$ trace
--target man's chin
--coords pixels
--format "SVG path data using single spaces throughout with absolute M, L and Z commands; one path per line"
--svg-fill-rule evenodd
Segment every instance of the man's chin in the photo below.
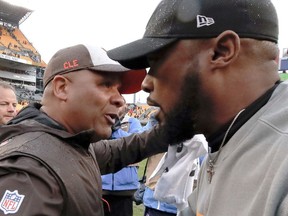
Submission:
M 98 141 L 105 139 L 110 139 L 112 134 L 112 129 L 110 128 L 105 129 L 107 130 L 103 130 L 104 128 L 100 131 L 95 130 L 96 137 L 95 135 L 95 137 L 97 140 Z
M 168 126 L 170 125 L 162 124 L 164 125 L 160 125 L 160 134 L 162 138 L 165 143 L 169 143 L 171 145 L 175 145 L 177 144 L 185 141 L 192 138 L 195 134 L 191 130 L 187 130 L 187 128 L 184 129 L 180 127 L 174 127 L 176 128 L 170 127 Z
M 4 125 L 5 124 L 7 124 L 11 119 L 12 121 L 13 117 L 5 117 L 7 118 L 3 118 Z

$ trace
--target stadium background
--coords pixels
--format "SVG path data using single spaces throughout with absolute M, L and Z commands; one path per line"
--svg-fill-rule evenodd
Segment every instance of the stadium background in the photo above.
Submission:
M 41 55 L 38 51 L 20 29 L 20 25 L 30 17 L 32 10 L 23 7 L 10 4 L 8 2 L 0 0 L 0 79 L 9 83 L 15 87 L 19 103 L 17 107 L 18 111 L 30 103 L 36 101 L 40 101 L 43 93 L 43 74 L 47 64 L 41 59 Z M 134 102 L 129 104 L 129 114 L 139 119 L 144 124 L 146 123 L 150 115 L 155 109 L 154 108 L 142 103 L 138 103 Z
M 43 74 L 47 63 L 41 59 L 41 55 L 38 51 L 20 29 L 20 25 L 29 18 L 32 12 L 30 9 L 23 7 L 11 4 L 5 1 L 0 0 L 0 79 L 6 81 L 15 87 L 19 103 L 17 109 L 18 111 L 25 106 L 34 101 L 40 101 L 43 93 Z M 147 104 L 137 103 L 134 98 L 133 103 L 129 104 L 130 109 L 129 114 L 139 119 L 144 124 L 146 123 L 151 113 L 155 112 L 155 108 L 147 106 Z M 288 79 L 286 71 L 279 71 L 282 80 Z M 284 51 L 281 58 L 286 57 Z
M 16 88 L 19 103 L 17 109 L 18 110 L 30 103 L 34 101 L 40 101 L 43 93 L 43 74 L 47 63 L 41 59 L 41 55 L 38 51 L 20 29 L 20 25 L 29 18 L 32 13 L 32 10 L 24 7 L 11 4 L 6 1 L 0 0 L 0 79 L 8 82 Z M 136 103 L 136 97 L 130 105 L 129 103 L 130 115 L 139 118 L 142 123 L 146 123 L 151 113 L 155 110 L 154 108 L 142 103 Z M 279 71 L 282 80 L 288 79 L 286 71 Z M 286 57 L 284 51 L 280 59 Z
M 23 7 L 12 5 L 4 1 L 0 0 L 0 80 L 4 80 L 14 86 L 16 90 L 19 103 L 17 108 L 18 110 L 32 102 L 41 100 L 43 89 L 43 74 L 47 63 L 41 59 L 41 55 L 29 40 L 19 28 L 22 23 L 28 19 L 32 11 Z M 155 111 L 155 107 L 150 107 L 146 104 L 136 103 L 131 103 L 129 106 L 129 114 L 139 119 L 144 124 L 146 123 L 150 115 Z M 143 215 L 143 205 L 138 206 L 134 206 L 134 215 L 137 216 Z M 145 161 L 140 162 L 139 175 L 142 177 Z M 283 71 L 279 71 L 282 80 L 288 79 L 288 75 Z

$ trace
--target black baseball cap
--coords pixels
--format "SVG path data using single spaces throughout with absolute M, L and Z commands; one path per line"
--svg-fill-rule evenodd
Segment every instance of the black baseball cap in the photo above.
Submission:
M 217 37 L 221 33 L 226 30 L 231 30 L 235 32 L 242 38 L 250 38 L 270 41 L 278 43 L 278 20 L 276 11 L 274 6 L 270 0 L 162 0 L 157 7 L 151 17 L 147 25 L 143 38 L 127 44 L 108 51 L 107 53 L 110 58 L 117 61 L 125 67 L 133 69 L 139 69 L 149 67 L 147 60 L 147 55 L 165 47 L 180 39 L 201 39 Z
M 122 86 L 119 90 L 121 94 L 130 94 L 135 93 L 141 90 L 141 84 L 144 79 L 146 75 L 146 70 L 132 70 L 122 66 L 118 62 L 114 61 L 107 56 L 107 52 L 103 48 L 96 46 L 88 44 L 80 44 L 72 46 L 61 49 L 54 54 L 50 60 L 45 70 L 43 78 L 44 88 L 48 85 L 50 81 L 54 79 L 57 74 L 62 74 L 74 72 L 80 72 L 84 69 L 88 69 L 92 71 L 107 72 L 123 73 L 122 77 L 121 75 Z

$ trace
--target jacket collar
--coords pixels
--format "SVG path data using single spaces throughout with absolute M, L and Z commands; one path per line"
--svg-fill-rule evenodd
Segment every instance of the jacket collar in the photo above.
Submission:
M 74 144 L 87 148 L 89 147 L 90 143 L 100 141 L 93 128 L 85 131 L 83 131 L 77 134 L 72 134 L 65 130 L 63 126 L 51 118 L 40 110 L 42 105 L 38 103 L 34 103 L 24 108 L 24 109 L 19 112 L 17 116 L 6 125 L 1 126 L 0 131 L 0 142 L 4 141 L 13 137 L 19 135 L 30 132 L 45 132 Z

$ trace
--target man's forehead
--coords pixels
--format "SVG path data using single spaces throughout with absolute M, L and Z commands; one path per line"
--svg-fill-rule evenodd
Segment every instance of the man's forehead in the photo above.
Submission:
M 123 72 L 112 72 L 100 71 L 88 69 L 82 69 L 78 71 L 67 72 L 69 73 L 60 74 L 58 75 L 62 75 L 67 76 L 71 78 L 76 77 L 85 77 L 83 78 L 87 77 L 88 80 L 89 79 L 92 77 L 87 76 L 87 72 L 92 74 L 96 76 L 97 77 L 110 79 L 114 79 L 122 76 L 123 74 Z M 86 76 L 85 76 L 85 73 L 82 73 L 86 71 Z
M 121 79 L 124 74 L 123 72 L 111 72 L 95 71 L 91 71 L 104 79 L 115 80 Z
M 173 43 L 166 46 L 149 54 L 147 55 L 148 61 L 151 58 L 162 57 L 160 56 L 166 55 L 172 51 L 177 45 L 181 40 L 178 40 L 174 42 Z
M 15 97 L 16 97 L 15 93 L 12 89 L 8 88 L 2 88 L 0 91 L 0 97 L 2 97 L 6 96 L 4 97 L 12 95 Z

